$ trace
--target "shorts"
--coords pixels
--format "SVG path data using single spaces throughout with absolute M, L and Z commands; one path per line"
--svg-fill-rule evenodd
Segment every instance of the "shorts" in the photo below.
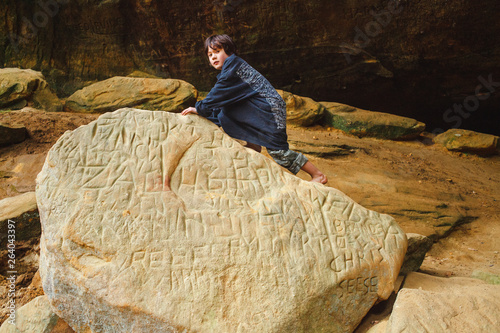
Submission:
M 298 173 L 302 167 L 308 160 L 302 153 L 298 153 L 294 151 L 290 150 L 275 150 L 267 149 L 267 151 L 272 158 L 281 166 L 287 169 L 294 174 Z

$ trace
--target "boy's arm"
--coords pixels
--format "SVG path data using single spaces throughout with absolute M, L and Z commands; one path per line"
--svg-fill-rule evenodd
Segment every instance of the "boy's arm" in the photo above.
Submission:
M 239 63 L 233 63 L 221 74 L 218 80 L 206 97 L 206 98 L 196 103 L 196 109 L 199 114 L 205 116 L 209 116 L 214 108 L 220 108 L 237 102 L 257 93 L 251 89 L 249 85 L 242 80 L 236 73 Z
M 207 96 L 203 100 L 196 102 L 195 107 L 188 107 L 181 112 L 182 115 L 194 114 L 198 114 L 205 117 L 209 117 L 212 113 L 214 109 L 218 109 L 226 105 L 229 105 L 242 99 L 248 96 L 248 92 L 244 92 L 244 85 L 241 85 L 236 82 L 231 84 L 226 80 L 218 80 Z

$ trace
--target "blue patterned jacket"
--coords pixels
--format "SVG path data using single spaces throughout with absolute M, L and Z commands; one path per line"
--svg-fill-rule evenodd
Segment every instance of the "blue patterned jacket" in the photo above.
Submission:
M 286 127 L 286 104 L 267 79 L 241 58 L 233 54 L 225 60 L 221 72 L 217 76 L 217 81 L 205 99 L 196 103 L 197 113 L 214 121 L 214 116 L 218 117 L 218 123 L 228 135 L 234 138 L 243 140 L 275 150 L 288 150 Z M 218 113 L 214 113 L 214 109 L 221 109 Z

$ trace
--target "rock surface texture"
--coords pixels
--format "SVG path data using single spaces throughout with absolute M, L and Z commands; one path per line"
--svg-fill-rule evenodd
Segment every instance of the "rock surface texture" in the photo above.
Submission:
M 95 83 L 76 92 L 66 100 L 65 108 L 67 111 L 80 112 L 99 112 L 101 113 L 113 111 L 125 107 L 133 107 L 142 108 L 150 110 L 160 110 L 174 112 L 180 112 L 185 108 L 195 104 L 197 97 L 197 92 L 193 85 L 181 80 L 167 79 L 139 78 L 124 77 L 115 77 Z
M 19 109 L 29 104 L 47 111 L 62 111 L 62 104 L 56 95 L 50 89 L 42 73 L 30 69 L 8 68 L 2 68 L 0 71 L 0 108 L 6 108 Z
M 131 332 L 351 332 L 377 300 L 387 298 L 392 292 L 407 246 L 406 236 L 391 217 L 363 208 L 338 190 L 302 180 L 285 171 L 269 158 L 243 147 L 205 119 L 195 116 L 183 116 L 165 112 L 123 109 L 102 116 L 90 124 L 64 134 L 49 152 L 44 166 L 37 179 L 37 195 L 43 229 L 41 244 L 40 272 L 44 288 L 56 313 L 76 331 Z

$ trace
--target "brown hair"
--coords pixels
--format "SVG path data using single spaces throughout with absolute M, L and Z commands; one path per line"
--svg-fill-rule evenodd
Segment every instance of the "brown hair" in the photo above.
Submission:
M 215 50 L 223 48 L 224 50 L 227 55 L 231 55 L 236 53 L 236 46 L 232 39 L 227 35 L 223 34 L 221 35 L 213 35 L 209 37 L 205 40 L 204 49 L 206 55 L 208 53 L 208 49 L 211 48 Z

